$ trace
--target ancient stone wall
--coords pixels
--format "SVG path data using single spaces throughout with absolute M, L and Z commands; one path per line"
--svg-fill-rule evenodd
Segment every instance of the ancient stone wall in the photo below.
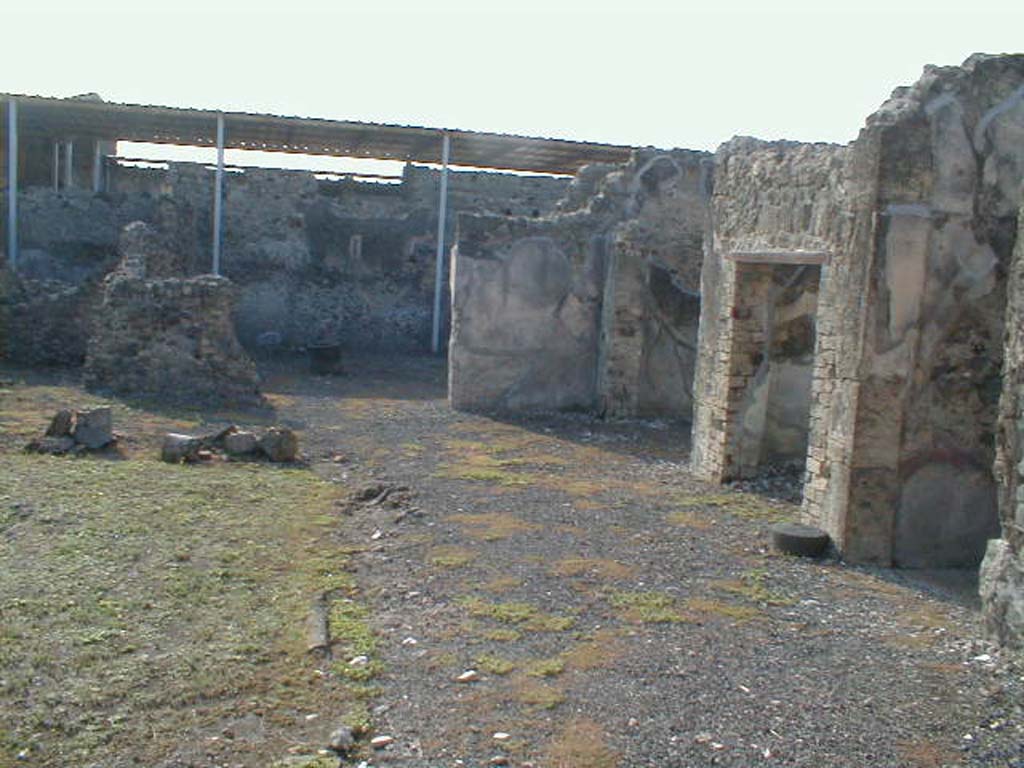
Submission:
M 534 409 L 591 408 L 595 402 L 598 325 L 606 248 L 605 238 L 591 230 L 589 216 L 580 214 L 550 219 L 532 219 L 460 215 L 459 236 L 452 276 L 452 328 L 449 353 L 449 398 L 455 409 L 517 411 Z
M 807 439 L 813 352 L 817 321 L 818 287 L 821 268 L 811 263 L 836 250 L 841 234 L 845 148 L 833 145 L 759 141 L 740 137 L 722 146 L 715 157 L 715 182 L 703 270 L 698 369 L 696 377 L 692 465 L 699 475 L 715 482 L 753 474 L 768 463 L 802 458 Z
M 105 279 L 102 301 L 95 313 L 84 372 L 87 386 L 124 395 L 169 401 L 243 407 L 261 404 L 256 369 L 235 336 L 232 318 L 236 290 L 228 278 L 210 275 L 186 278 L 166 276 L 181 269 L 185 256 L 176 257 L 174 246 L 145 223 L 137 222 L 125 228 L 121 246 L 124 257 L 119 267 Z
M 239 339 L 254 350 L 262 339 L 274 340 L 280 348 L 299 348 L 326 336 L 353 348 L 417 351 L 428 350 L 432 319 L 439 179 L 438 170 L 408 166 L 400 183 L 373 183 L 291 170 L 231 169 L 226 173 L 222 273 L 236 283 L 239 294 L 235 317 Z M 56 192 L 47 186 L 30 187 L 20 195 L 21 259 L 19 272 L 27 277 L 67 282 L 65 293 L 89 283 L 95 287 L 115 261 L 118 231 L 130 221 L 148 220 L 176 238 L 177 249 L 186 257 L 183 275 L 207 273 L 211 265 L 213 169 L 200 163 L 134 164 L 109 163 L 107 191 L 99 196 L 78 188 Z M 568 178 L 452 171 L 449 186 L 449 244 L 454 240 L 454 218 L 459 210 L 507 212 L 527 216 L 550 212 L 569 185 Z M 176 221 L 161 223 L 157 212 L 168 204 L 179 212 Z M 80 361 L 85 351 L 76 343 L 53 342 L 59 346 L 79 349 L 64 362 Z M 78 301 L 67 314 L 83 319 L 84 304 Z M 7 346 L 14 351 L 32 347 L 28 341 Z M 34 297 L 25 312 L 42 303 Z M 61 308 L 71 307 L 65 296 Z
M 555 216 L 515 222 L 470 215 L 460 216 L 453 296 L 450 381 L 452 402 L 456 407 L 505 410 L 582 407 L 615 416 L 658 415 L 688 418 L 699 305 L 698 283 L 707 181 L 706 153 L 639 151 L 625 167 L 598 166 L 582 170 Z M 489 345 L 501 350 L 499 358 L 518 362 L 498 365 L 487 357 Z M 526 296 L 530 292 L 550 293 L 557 301 L 530 302 Z M 585 311 L 559 303 L 569 295 L 582 299 Z M 563 286 L 557 291 L 544 284 L 550 277 Z M 559 370 L 572 373 L 567 378 L 554 375 Z
M 1024 119 L 1024 56 L 995 57 L 977 56 L 961 67 L 929 68 L 915 86 L 900 90 L 872 117 L 851 149 L 846 176 L 850 246 L 836 255 L 822 287 L 822 300 L 840 325 L 833 362 L 815 391 L 825 400 L 813 423 L 805 513 L 826 525 L 850 559 L 914 566 L 976 565 L 996 527 L 995 485 L 992 475 L 996 406 L 1000 385 L 1006 271 L 1016 234 Z M 830 338 L 821 338 L 818 346 L 827 351 Z
M 1003 376 L 996 435 L 996 454 L 995 473 L 998 483 L 998 501 L 1002 537 L 989 540 L 980 573 L 980 590 L 986 632 L 992 637 L 1011 646 L 1024 647 L 1024 200 L 1018 220 L 1018 234 L 1014 256 L 1009 270 Z

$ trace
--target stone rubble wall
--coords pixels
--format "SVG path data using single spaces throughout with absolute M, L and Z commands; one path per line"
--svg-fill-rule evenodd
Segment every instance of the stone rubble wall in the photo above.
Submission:
M 237 290 L 227 278 L 210 275 L 183 278 L 158 275 L 168 265 L 169 243 L 148 225 L 139 221 L 126 227 L 122 238 L 123 262 L 104 280 L 103 299 L 95 314 L 84 371 L 85 384 L 91 388 L 123 395 L 167 401 L 244 407 L 262 404 L 255 366 L 236 339 L 232 317 Z M 157 266 L 150 268 L 149 256 Z
M 627 166 L 594 166 L 581 170 L 555 215 L 534 220 L 511 220 L 475 215 L 460 215 L 453 281 L 452 330 L 450 345 L 450 397 L 454 407 L 481 410 L 595 409 L 610 416 L 656 415 L 688 418 L 699 304 L 698 284 L 707 182 L 706 153 L 638 151 Z
M 371 183 L 345 178 L 320 178 L 311 172 L 263 169 L 229 170 L 225 176 L 224 239 L 221 273 L 237 284 L 236 331 L 242 343 L 256 352 L 270 338 L 278 349 L 300 348 L 327 337 L 349 347 L 410 351 L 429 350 L 435 267 L 439 171 L 408 165 L 399 184 Z M 109 163 L 107 191 L 99 195 L 78 187 L 55 192 L 48 186 L 29 187 L 20 195 L 21 275 L 26 280 L 60 281 L 63 285 L 28 282 L 18 296 L 26 297 L 9 315 L 36 318 L 48 304 L 57 304 L 70 323 L 54 325 L 53 331 L 87 325 L 91 305 L 85 299 L 70 301 L 68 296 L 98 297 L 103 276 L 116 264 L 119 232 L 130 221 L 148 221 L 172 241 L 184 276 L 200 275 L 211 269 L 213 169 L 200 163 L 169 163 L 163 168 Z M 459 210 L 490 211 L 530 217 L 550 212 L 568 189 L 569 178 L 454 171 L 449 174 L 448 243 L 454 242 L 454 219 Z M 37 346 L 38 333 L 21 335 L 41 325 L 28 320 L 13 328 L 6 354 L 26 363 L 49 362 L 80 364 L 84 356 L 82 333 L 51 344 L 68 354 L 24 355 Z

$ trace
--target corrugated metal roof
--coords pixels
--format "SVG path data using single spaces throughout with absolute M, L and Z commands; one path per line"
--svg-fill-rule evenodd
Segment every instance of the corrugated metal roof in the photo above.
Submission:
M 16 99 L 19 107 L 19 131 L 24 135 L 38 135 L 60 139 L 76 138 L 164 143 L 197 146 L 215 146 L 217 116 L 223 114 L 225 121 L 225 144 L 226 148 L 434 163 L 441 163 L 441 135 L 449 133 L 452 165 L 546 173 L 574 174 L 583 165 L 600 162 L 626 163 L 633 147 L 449 129 L 343 121 L 324 119 L 127 104 L 80 98 L 58 98 L 0 93 L 0 100 Z

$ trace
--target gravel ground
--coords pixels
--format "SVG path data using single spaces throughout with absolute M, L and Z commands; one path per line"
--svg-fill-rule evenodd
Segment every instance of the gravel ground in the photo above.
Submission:
M 790 472 L 728 488 L 705 486 L 687 473 L 687 426 L 665 422 L 601 422 L 573 413 L 508 421 L 451 412 L 444 400 L 444 369 L 428 358 L 351 360 L 358 375 L 307 379 L 275 366 L 267 375 L 267 388 L 282 420 L 302 430 L 304 447 L 316 471 L 365 491 L 340 510 L 359 547 L 357 579 L 381 637 L 382 672 L 374 681 L 374 733 L 394 741 L 350 764 L 418 766 L 503 765 L 567 768 L 706 766 L 1024 766 L 1024 664 L 981 641 L 975 607 L 948 580 L 776 556 L 768 550 L 767 526 L 797 514 L 798 480 Z

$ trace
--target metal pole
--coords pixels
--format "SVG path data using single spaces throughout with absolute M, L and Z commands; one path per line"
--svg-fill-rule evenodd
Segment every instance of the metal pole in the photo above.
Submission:
M 74 142 L 71 140 L 67 140 L 64 145 L 65 157 L 65 185 L 66 189 L 71 189 L 74 183 L 73 168 L 73 158 Z
M 442 309 L 442 294 L 445 259 L 445 238 L 448 180 L 448 167 L 450 151 L 450 136 L 444 132 L 442 146 L 442 166 L 440 176 L 439 207 L 438 220 L 436 265 L 431 349 L 434 354 L 438 354 L 440 350 L 440 340 Z
M 8 135 L 7 156 L 8 160 L 7 179 L 8 203 L 7 242 L 8 259 L 12 269 L 16 268 L 18 259 L 17 205 L 18 169 L 17 103 L 14 98 L 8 98 Z
M 12 269 L 17 267 L 17 101 L 8 97 L 7 102 L 7 258 Z
M 101 142 L 97 139 L 94 143 L 94 152 L 92 174 L 92 186 L 93 192 L 99 194 L 102 190 L 102 180 L 103 158 Z
M 217 119 L 217 163 L 215 175 L 213 236 L 212 253 L 212 272 L 215 276 L 220 274 L 221 243 L 222 237 L 222 202 L 224 159 L 224 117 L 221 113 Z
M 59 169 L 60 165 L 60 142 L 55 141 L 53 145 L 53 162 L 52 175 L 53 189 L 55 192 L 59 191 L 60 183 Z

